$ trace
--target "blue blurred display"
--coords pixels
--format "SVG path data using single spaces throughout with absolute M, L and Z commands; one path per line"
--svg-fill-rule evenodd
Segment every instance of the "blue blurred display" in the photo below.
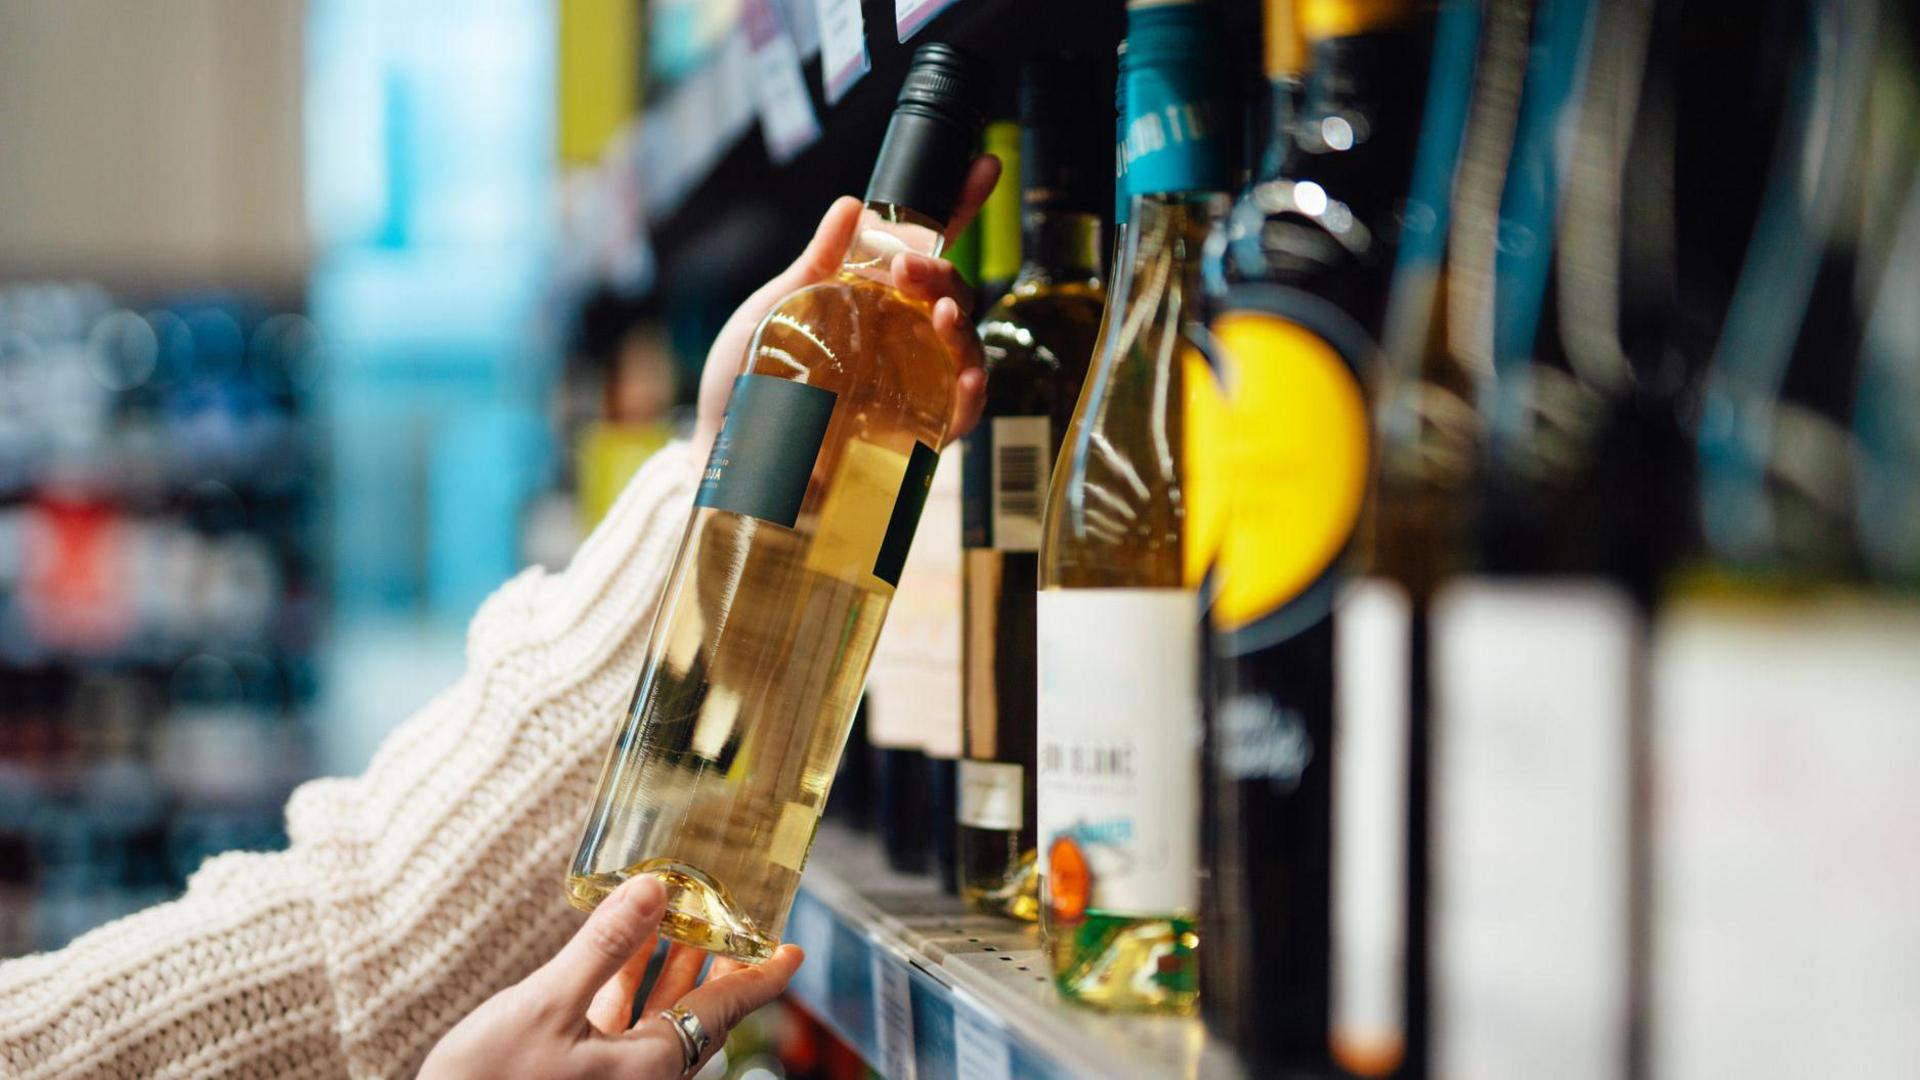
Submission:
M 449 620 L 462 619 L 520 563 L 518 522 L 528 499 L 551 475 L 554 454 L 542 415 L 557 366 L 543 311 L 553 243 L 554 9 L 540 0 L 510 0 L 480 9 L 449 3 L 386 4 L 372 0 L 317 0 L 308 14 L 306 199 L 316 255 L 310 284 L 312 316 L 333 349 L 321 396 L 332 465 L 334 592 L 341 616 L 426 610 Z

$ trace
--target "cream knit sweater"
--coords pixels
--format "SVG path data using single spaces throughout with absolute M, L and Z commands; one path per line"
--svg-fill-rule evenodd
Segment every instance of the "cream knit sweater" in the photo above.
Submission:
M 59 951 L 0 963 L 0 1077 L 411 1076 L 435 1041 L 479 1003 L 552 957 L 581 921 L 562 896 L 562 881 L 609 737 L 632 692 L 653 606 L 689 509 L 694 472 L 686 446 L 677 443 L 653 457 L 561 575 L 527 570 L 489 597 L 470 626 L 466 675 L 390 734 L 363 775 L 312 781 L 295 792 L 286 810 L 290 847 L 281 853 L 231 853 L 206 861 L 181 898 L 101 927 Z

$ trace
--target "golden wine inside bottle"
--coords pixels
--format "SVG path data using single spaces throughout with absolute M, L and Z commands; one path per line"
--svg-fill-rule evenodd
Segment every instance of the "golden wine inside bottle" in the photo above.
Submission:
M 1197 267 L 1209 212 L 1204 203 L 1142 199 L 1134 204 L 1127 290 L 1067 433 L 1049 504 L 1040 560 L 1038 812 L 1043 933 L 1056 984 L 1071 999 L 1106 1009 L 1184 1013 L 1197 1001 L 1194 912 L 1197 883 L 1197 653 L 1193 642 L 1199 607 L 1188 563 L 1188 422 L 1195 395 L 1210 392 L 1207 364 L 1179 313 L 1198 296 Z
M 932 325 L 929 306 L 893 290 L 889 267 L 896 254 L 938 255 L 945 221 L 958 202 L 979 129 L 984 76 L 977 61 L 944 44 L 919 48 L 901 90 L 850 246 L 834 279 L 792 292 L 763 317 L 750 342 L 695 499 L 695 508 L 660 602 L 629 715 L 612 742 L 566 888 L 572 903 L 588 909 L 634 874 L 656 874 L 669 888 L 662 932 L 670 938 L 746 960 L 766 959 L 777 946 L 856 709 L 867 670 L 927 495 L 954 406 L 955 366 Z
M 658 873 L 670 888 L 663 933 L 741 959 L 764 959 L 776 946 L 854 711 L 894 585 L 875 571 L 899 505 L 922 497 L 950 413 L 953 371 L 925 310 L 886 287 L 846 270 L 836 281 L 797 292 L 768 315 L 753 343 L 729 421 L 752 422 L 761 380 L 800 378 L 806 391 L 832 395 L 818 450 L 792 527 L 711 505 L 696 509 L 662 602 L 629 721 L 609 754 L 593 816 L 568 883 L 574 903 L 588 908 L 634 873 Z M 715 462 L 730 453 L 723 433 Z

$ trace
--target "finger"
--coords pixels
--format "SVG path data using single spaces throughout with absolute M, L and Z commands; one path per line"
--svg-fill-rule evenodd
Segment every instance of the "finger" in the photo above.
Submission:
M 642 1016 L 650 1016 L 676 1002 L 692 990 L 699 980 L 699 976 L 709 957 L 706 952 L 677 942 L 670 950 L 645 1004 Z
M 724 977 L 734 972 L 748 969 L 751 965 L 729 957 L 715 956 L 713 962 L 709 968 L 707 977 L 708 981 Z
M 576 1026 L 602 986 L 615 977 L 635 954 L 645 951 L 653 940 L 665 906 L 665 890 L 659 881 L 648 874 L 630 879 L 604 899 L 558 955 L 528 978 L 547 1006 Z
M 572 1075 L 605 1077 L 674 1077 L 692 1074 L 683 1072 L 684 1052 L 678 1037 L 665 1021 L 649 1017 L 631 1031 L 614 1038 L 584 1040 L 574 1045 L 568 1054 Z
M 980 340 L 971 322 L 963 314 L 951 298 L 935 302 L 932 321 L 936 334 L 947 349 L 956 367 L 954 403 L 947 436 L 949 442 L 967 433 L 977 424 L 985 404 L 986 375 Z
M 851 244 L 860 219 L 862 204 L 860 200 L 851 196 L 841 196 L 833 202 L 823 217 L 812 240 L 791 265 L 772 281 L 763 287 L 762 291 L 772 290 L 776 298 L 795 289 L 827 279 L 838 270 Z
M 985 371 L 977 368 L 963 372 L 956 382 L 956 394 L 952 422 L 945 442 L 950 443 L 970 433 L 978 424 L 983 413 L 986 396 L 987 377 Z
M 894 288 L 908 298 L 931 305 L 944 297 L 954 299 L 960 306 L 963 313 L 970 312 L 973 304 L 973 290 L 955 266 L 946 260 L 908 253 L 902 253 L 895 256 L 890 268 Z
M 633 1004 L 656 952 L 658 940 L 657 936 L 635 952 L 614 976 L 597 991 L 587 1013 L 588 1021 L 603 1034 L 615 1034 L 627 1030 L 633 1019 Z
M 950 241 L 966 228 L 978 212 L 981 206 L 994 189 L 1002 174 L 1002 164 L 995 155 L 984 154 L 975 158 L 971 164 L 945 234 Z
M 740 965 L 722 975 L 711 976 L 702 985 L 686 994 L 677 1004 L 693 1013 L 711 1040 L 702 1061 L 723 1044 L 732 1028 L 748 1015 L 780 996 L 805 956 L 797 946 L 783 945 L 767 960 L 757 965 Z M 666 1021 L 657 1019 L 654 1023 L 635 1028 L 636 1033 L 655 1026 L 665 1027 Z

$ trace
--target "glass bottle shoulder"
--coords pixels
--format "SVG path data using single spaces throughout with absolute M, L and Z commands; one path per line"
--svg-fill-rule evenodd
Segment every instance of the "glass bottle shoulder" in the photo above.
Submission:
M 1075 382 L 1074 392 L 1092 359 L 1105 302 L 1105 291 L 1096 283 L 1075 282 L 1042 286 L 1008 293 L 979 320 L 978 327 L 990 376 L 990 395 L 992 379 L 1011 380 L 1069 375 Z
M 890 426 L 903 422 L 923 440 L 938 446 L 952 408 L 954 363 L 933 328 L 929 305 L 906 298 L 887 285 L 847 271 L 835 278 L 797 290 L 778 302 L 761 321 L 749 346 L 746 372 L 790 379 L 829 389 L 851 401 L 861 414 Z
M 1204 206 L 1141 204 L 1143 218 L 1130 245 L 1127 295 L 1111 310 L 1096 362 L 1076 409 L 1053 479 L 1043 536 L 1041 563 L 1042 587 L 1181 588 L 1188 582 L 1184 564 L 1186 428 L 1190 377 L 1207 366 L 1207 338 L 1201 325 L 1198 263 L 1208 212 Z

